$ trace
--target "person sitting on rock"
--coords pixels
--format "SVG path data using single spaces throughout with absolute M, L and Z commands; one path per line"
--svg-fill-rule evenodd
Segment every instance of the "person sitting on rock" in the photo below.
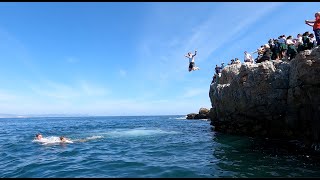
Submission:
M 215 68 L 215 73 L 218 74 L 220 73 L 220 68 L 217 64 Z
M 244 62 L 248 62 L 253 63 L 253 59 L 251 55 L 252 54 L 250 54 L 246 51 L 244 51 Z
M 225 66 L 224 63 L 225 62 L 221 63 L 221 70 L 220 73 Z
M 215 83 L 216 81 L 216 79 L 217 77 L 215 73 L 214 75 L 211 83 Z
M 313 33 L 312 33 L 308 36 L 309 38 L 308 49 L 312 49 L 317 46 L 317 42 Z
M 268 60 L 268 62 L 271 58 L 271 53 L 270 48 L 268 44 L 265 44 L 264 47 L 264 51 L 262 57 L 256 61 L 256 63 L 260 63 Z
M 235 58 L 235 64 L 241 64 L 240 60 L 237 58 Z
M 262 57 L 264 50 L 264 46 L 262 45 L 261 47 L 256 50 L 258 51 L 253 52 L 253 54 L 256 53 L 258 54 L 257 58 L 255 60 L 257 63 L 258 59 L 260 59 Z

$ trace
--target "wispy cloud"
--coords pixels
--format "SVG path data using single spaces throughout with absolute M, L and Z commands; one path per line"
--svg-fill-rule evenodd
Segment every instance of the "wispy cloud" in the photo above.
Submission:
M 68 84 L 59 83 L 47 80 L 46 80 L 44 84 L 38 85 L 33 85 L 29 87 L 37 94 L 48 97 L 48 98 L 69 100 L 72 99 L 79 97 L 86 98 L 84 97 L 98 96 L 102 96 L 106 95 L 110 93 L 110 90 L 93 84 L 88 82 L 84 80 L 80 80 L 78 84 Z
M 85 105 L 85 107 L 81 107 L 81 112 L 92 112 L 97 115 L 154 115 L 158 115 L 156 114 L 163 115 L 165 111 L 167 115 L 168 114 L 186 114 L 196 112 L 198 112 L 199 108 L 202 107 L 210 108 L 210 102 L 204 103 L 202 99 L 198 100 L 192 101 L 193 106 L 190 106 L 190 101 L 187 99 L 178 99 L 180 100 L 174 99 L 175 100 L 162 99 L 150 101 L 127 99 L 116 99 L 118 100 L 111 99 L 107 99 L 93 102 Z
M 195 96 L 206 94 L 207 96 L 208 92 L 208 89 L 204 88 L 195 88 L 191 89 L 191 88 L 187 90 L 186 90 L 181 97 L 182 98 L 188 98 L 197 97 Z
M 96 85 L 90 84 L 86 81 L 81 81 L 80 86 L 80 92 L 84 92 L 85 95 L 92 96 L 103 96 L 108 94 L 109 92 L 110 94 L 110 90 L 106 89 L 107 88 L 100 87 Z
M 121 77 L 126 77 L 127 75 L 127 71 L 126 71 L 122 69 L 121 70 L 120 68 L 119 73 Z
M 108 96 L 91 98 L 84 99 L 84 93 L 81 89 L 79 95 L 67 98 L 71 94 L 66 94 L 62 97 L 57 96 L 60 95 L 54 91 L 47 93 L 47 90 L 42 89 L 45 93 L 32 95 L 30 94 L 24 96 L 12 93 L 5 93 L 1 90 L 1 99 L 6 101 L 2 103 L 0 99 L 0 113 L 9 113 L 26 115 L 29 114 L 50 114 L 54 113 L 59 114 L 80 114 L 78 113 L 94 115 L 141 115 L 174 114 L 185 114 L 195 112 L 197 112 L 200 107 L 205 107 L 210 108 L 209 102 L 203 102 L 203 98 L 198 98 L 192 101 L 192 106 L 190 106 L 190 102 L 188 98 L 182 98 L 180 97 L 168 99 L 161 99 L 137 97 L 129 98 L 117 98 Z M 61 87 L 60 94 L 63 90 L 69 93 L 75 92 L 69 90 L 75 88 L 58 83 L 52 83 L 45 88 L 55 87 L 55 90 Z M 185 97 L 194 97 L 202 93 L 201 90 L 194 89 L 185 92 Z M 78 98 L 83 99 L 82 103 L 76 103 Z
M 15 100 L 19 97 L 16 95 L 11 93 L 5 92 L 7 91 L 0 90 L 0 102 L 6 102 Z
M 191 29 L 189 34 L 185 34 L 181 35 L 177 34 L 164 35 L 156 36 L 150 32 L 146 32 L 150 35 L 141 42 L 141 59 L 145 59 L 143 63 L 150 67 L 146 72 L 151 75 L 154 79 L 161 79 L 165 81 L 174 78 L 184 78 L 187 72 L 187 60 L 183 55 L 190 51 L 198 50 L 198 55 L 196 58 L 196 64 L 201 68 L 203 62 L 208 60 L 209 55 L 210 56 L 218 49 L 233 41 L 244 28 L 249 27 L 254 23 L 262 19 L 269 13 L 282 5 L 282 3 L 276 3 L 266 3 L 257 8 L 257 5 L 248 7 L 245 3 L 221 5 L 221 8 L 218 12 L 214 11 L 205 19 L 194 22 L 193 26 L 183 27 Z M 224 16 L 216 15 L 220 13 L 224 14 Z M 169 27 L 167 28 L 178 28 L 180 27 Z M 248 8 L 244 12 L 243 8 Z M 150 59 L 152 59 L 152 64 L 150 64 Z M 158 20 L 153 20 L 154 22 L 158 22 Z M 163 39 L 172 39 L 167 41 Z M 157 16 L 158 18 L 162 18 L 161 16 Z M 167 19 L 167 16 L 162 17 Z M 182 26 L 181 23 L 176 23 Z M 166 63 L 168 59 L 170 62 Z
M 1 50 L 0 59 L 3 60 L 9 60 L 15 63 L 17 63 L 16 65 L 20 64 L 21 63 L 25 66 L 25 70 L 28 70 L 28 73 L 31 73 L 37 76 L 40 76 L 39 70 L 33 60 L 33 57 L 30 55 L 29 50 L 26 44 L 22 41 L 13 33 L 2 27 L 0 27 L 0 42 L 6 46 L 0 46 L 0 52 Z
M 78 59 L 74 57 L 67 57 L 66 60 L 66 62 L 71 63 L 77 63 L 78 61 Z
M 223 46 L 229 42 L 233 42 L 233 38 L 241 31 L 246 27 L 250 27 L 250 25 L 256 22 L 275 9 L 282 5 L 284 3 L 269 3 L 258 8 L 254 5 L 254 9 L 250 8 L 244 12 L 242 8 L 238 8 L 237 6 L 229 4 L 224 8 L 228 11 L 224 11 L 225 17 L 218 16 L 215 12 L 206 20 L 199 24 L 194 26 L 194 33 L 190 35 L 186 42 L 181 40 L 184 44 L 181 49 L 185 52 L 197 48 L 201 54 L 201 58 L 198 59 L 198 63 L 199 62 L 207 60 L 210 55 L 217 49 Z M 227 27 L 220 27 L 221 24 L 227 25 Z M 177 51 L 181 53 L 181 50 Z M 229 23 L 224 23 L 227 21 Z
M 45 84 L 41 84 L 41 86 L 37 85 L 30 86 L 30 87 L 34 92 L 35 93 L 39 95 L 49 97 L 47 98 L 62 99 L 69 99 L 73 98 L 78 97 L 80 96 L 80 92 L 78 91 L 73 87 L 60 83 L 58 83 L 50 81 L 46 81 L 46 83 Z

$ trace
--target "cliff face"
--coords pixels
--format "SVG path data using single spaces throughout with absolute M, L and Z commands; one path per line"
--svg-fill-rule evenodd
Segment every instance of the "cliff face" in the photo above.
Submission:
M 300 52 L 295 58 L 289 62 L 278 61 L 270 61 L 254 64 L 249 64 L 245 63 L 239 64 L 235 64 L 225 67 L 222 71 L 221 77 L 216 82 L 211 84 L 209 94 L 212 106 L 210 113 L 211 124 L 216 131 L 245 135 L 266 137 L 285 138 L 297 138 L 312 142 L 318 142 L 320 139 L 320 59 L 320 48 L 316 48 L 311 51 Z

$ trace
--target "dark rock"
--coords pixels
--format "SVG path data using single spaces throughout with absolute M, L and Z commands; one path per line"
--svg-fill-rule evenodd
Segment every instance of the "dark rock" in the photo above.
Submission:
M 229 65 L 223 69 L 221 77 L 217 79 L 217 82 L 211 84 L 209 94 L 212 107 L 208 114 L 215 131 L 227 132 L 231 134 L 236 134 L 247 135 L 257 137 L 286 138 L 293 139 L 301 139 L 306 142 L 316 143 L 320 142 L 320 48 L 316 48 L 309 52 L 300 52 L 294 59 L 289 62 L 279 61 L 268 61 L 254 64 L 246 63 Z
M 210 111 L 209 109 L 205 108 L 201 108 L 200 107 L 199 112 L 198 114 L 194 113 L 187 114 L 187 118 L 185 119 L 208 119 Z
M 190 113 L 189 115 L 188 113 L 186 119 L 194 119 L 194 117 L 198 114 L 194 113 Z

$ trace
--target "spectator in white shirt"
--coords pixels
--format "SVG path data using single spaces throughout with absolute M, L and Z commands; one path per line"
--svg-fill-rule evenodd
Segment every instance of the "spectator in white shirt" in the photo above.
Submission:
M 292 36 L 288 36 L 286 40 L 286 43 L 288 47 L 287 54 L 288 57 L 291 61 L 297 54 L 297 50 L 295 46 L 295 44 L 292 39 Z
M 249 54 L 246 50 L 244 53 L 244 62 L 248 62 L 253 63 L 253 59 L 251 55 L 252 54 Z
M 303 43 L 302 36 L 299 32 L 299 34 L 297 34 L 297 37 L 295 45 L 297 49 L 297 52 L 299 52 L 303 50 Z

